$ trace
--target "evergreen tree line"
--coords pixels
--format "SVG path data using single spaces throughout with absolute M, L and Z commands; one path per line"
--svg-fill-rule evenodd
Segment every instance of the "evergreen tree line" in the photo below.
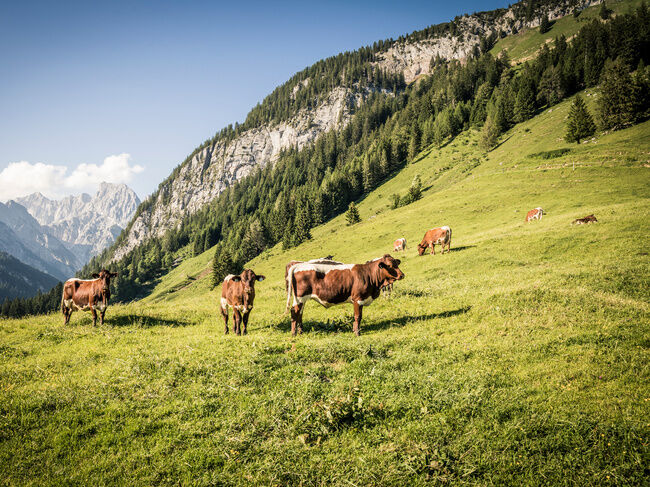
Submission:
M 115 281 L 114 298 L 123 302 L 138 297 L 146 284 L 171 268 L 177 258 L 200 253 L 215 245 L 213 283 L 217 285 L 226 274 L 237 272 L 243 264 L 278 242 L 289 248 L 311 238 L 310 229 L 348 209 L 349 204 L 384 181 L 410 161 L 424 148 L 432 145 L 441 146 L 462 131 L 472 127 L 481 128 L 482 135 L 491 130 L 496 137 L 516 123 L 524 121 L 585 87 L 596 86 L 607 65 L 603 83 L 611 74 L 612 66 L 622 67 L 618 75 L 625 77 L 641 62 L 647 62 L 650 19 L 644 4 L 635 13 L 619 16 L 605 23 L 596 21 L 584 27 L 570 43 L 560 36 L 552 49 L 545 45 L 537 58 L 514 71 L 505 55 L 496 59 L 487 53 L 478 52 L 463 64 L 457 61 L 437 62 L 431 75 L 395 94 L 375 93 L 357 110 L 347 127 L 321 135 L 314 144 L 301 150 L 289 149 L 283 152 L 275 165 L 256 170 L 225 191 L 200 211 L 184 220 L 181 226 L 136 248 L 110 268 L 120 274 Z M 101 256 L 83 269 L 84 276 L 97 271 L 103 260 Z M 642 65 L 632 77 L 647 85 L 647 70 Z M 637 105 L 639 116 L 647 109 L 647 100 Z
M 46 293 L 39 292 L 36 296 L 29 298 L 23 298 L 5 299 L 0 309 L 0 316 L 12 318 L 17 318 L 28 315 L 34 315 L 45 314 L 60 308 L 62 296 L 63 283 L 59 282 L 56 286 Z

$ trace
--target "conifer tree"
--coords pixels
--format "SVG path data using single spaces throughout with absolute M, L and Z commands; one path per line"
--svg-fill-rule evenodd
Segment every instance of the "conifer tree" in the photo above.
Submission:
M 528 80 L 523 80 L 517 94 L 514 109 L 514 118 L 515 122 L 519 123 L 529 119 L 534 115 L 535 109 L 535 98 L 531 84 Z
M 567 124 L 567 131 L 564 139 L 568 142 L 575 142 L 579 144 L 581 139 L 588 137 L 594 134 L 596 127 L 592 117 L 584 101 L 580 95 L 576 95 L 576 96 L 569 112 Z
M 499 133 L 498 126 L 492 115 L 488 115 L 485 123 L 481 131 L 479 142 L 479 147 L 486 152 L 492 149 L 496 144 L 498 139 Z
M 599 11 L 599 15 L 601 19 L 606 20 L 610 18 L 611 10 L 607 7 L 606 2 L 602 1 L 601 6 Z
M 600 118 L 600 125 L 605 129 L 617 130 L 635 123 L 640 116 L 643 109 L 641 87 L 634 83 L 626 66 L 619 57 L 616 61 L 607 60 L 602 76 L 601 89 L 601 95 L 598 101 L 598 110 Z
M 549 20 L 548 15 L 544 15 L 541 20 L 539 30 L 540 34 L 543 34 L 547 32 L 551 29 L 551 24 Z
M 221 284 L 226 276 L 235 270 L 235 266 L 229 252 L 220 244 L 216 247 L 212 265 L 212 273 L 211 284 L 213 288 Z
M 348 226 L 353 225 L 360 222 L 361 220 L 358 209 L 355 204 L 354 202 L 351 202 L 349 206 L 348 210 L 346 213 L 346 218 Z

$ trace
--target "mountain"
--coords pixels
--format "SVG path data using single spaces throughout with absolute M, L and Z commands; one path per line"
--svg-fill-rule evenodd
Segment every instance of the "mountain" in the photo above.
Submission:
M 58 280 L 54 277 L 25 264 L 8 253 L 0 251 L 0 302 L 17 297 L 31 297 L 39 291 L 44 292 L 49 290 L 56 285 Z
M 313 143 L 319 135 L 347 126 L 356 111 L 374 94 L 379 93 L 392 98 L 404 88 L 396 79 L 409 83 L 431 72 L 437 59 L 464 60 L 472 53 L 490 47 L 499 38 L 526 28 L 538 26 L 544 14 L 552 21 L 580 8 L 599 3 L 599 0 L 552 0 L 544 2 L 520 2 L 508 8 L 458 17 L 451 22 L 434 26 L 398 39 L 379 42 L 372 46 L 321 61 L 294 76 L 250 112 L 244 124 L 227 128 L 197 148 L 161 185 L 139 210 L 110 254 L 110 260 L 118 260 L 139 245 L 154 237 L 162 237 L 168 230 L 178 228 L 185 217 L 199 211 L 235 182 L 252 173 L 254 169 L 275 163 L 283 151 L 303 148 Z
M 102 182 L 94 197 L 84 193 L 77 196 L 69 196 L 59 200 L 51 200 L 39 193 L 34 193 L 25 197 L 17 198 L 17 202 L 24 206 L 31 215 L 52 234 L 76 252 L 81 253 L 82 265 L 112 243 L 128 223 L 140 202 L 135 192 L 124 184 L 114 184 Z
M 30 215 L 26 208 L 14 201 L 10 201 L 6 204 L 0 203 L 0 249 L 27 264 L 60 280 L 64 280 L 71 276 L 84 265 L 85 261 L 81 253 L 63 243 L 46 227 L 40 225 L 38 221 Z

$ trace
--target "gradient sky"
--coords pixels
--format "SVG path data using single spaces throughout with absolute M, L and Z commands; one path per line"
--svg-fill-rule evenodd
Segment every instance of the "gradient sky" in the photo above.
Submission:
M 5 170 L 5 186 L 0 185 L 0 202 L 7 198 L 10 189 L 24 184 L 25 188 L 42 176 L 52 188 L 50 194 L 78 193 L 84 186 L 71 176 L 85 173 L 88 192 L 107 171 L 124 169 L 127 182 L 142 198 L 151 192 L 196 146 L 229 123 L 243 121 L 249 109 L 297 71 L 325 57 L 452 19 L 457 15 L 507 6 L 505 0 L 413 1 L 360 2 L 118 2 L 1 2 L 0 14 L 0 175 L 11 163 L 25 161 L 22 166 L 13 165 L 13 180 Z M 117 156 L 119 167 L 103 163 L 110 156 Z M 59 176 L 43 175 L 43 166 Z

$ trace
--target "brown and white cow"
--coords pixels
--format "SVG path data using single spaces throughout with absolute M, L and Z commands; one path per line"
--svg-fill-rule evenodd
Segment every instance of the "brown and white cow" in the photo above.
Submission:
M 594 214 L 592 214 L 585 217 L 577 219 L 572 222 L 572 224 L 576 225 L 581 224 L 589 224 L 598 222 Z
M 400 238 L 394 241 L 394 250 L 395 252 L 400 251 L 405 251 L 406 249 L 406 239 L 404 238 Z
M 302 333 L 302 314 L 306 302 L 313 298 L 326 308 L 348 302 L 353 304 L 355 316 L 353 330 L 356 335 L 360 335 L 360 326 L 363 306 L 368 305 L 379 296 L 382 287 L 397 280 L 403 279 L 404 275 L 399 268 L 400 260 L 392 258 L 389 254 L 364 264 L 343 264 L 330 261 L 319 262 L 313 261 L 297 263 L 289 267 L 286 278 L 287 286 L 287 309 L 291 309 L 291 334 Z
M 242 334 L 241 323 L 243 320 L 243 334 L 247 334 L 247 327 L 249 316 L 254 304 L 255 292 L 254 286 L 256 281 L 263 281 L 266 277 L 262 275 L 257 275 L 250 269 L 246 269 L 238 276 L 230 274 L 225 278 L 222 286 L 221 305 L 221 313 L 223 317 L 225 325 L 225 333 L 229 333 L 228 324 L 228 305 L 233 309 L 233 319 L 234 321 L 233 330 L 237 336 Z
M 543 215 L 544 215 L 544 211 L 541 207 L 537 207 L 537 208 L 531 210 L 527 212 L 526 218 L 525 221 L 528 222 L 534 220 L 541 220 Z
M 445 245 L 447 248 L 447 252 L 450 252 L 450 248 L 452 232 L 450 226 L 444 226 L 432 229 L 426 232 L 421 243 L 418 246 L 418 255 L 423 256 L 427 248 L 431 247 L 431 254 L 435 256 L 435 245 L 440 244 L 442 247 L 442 253 L 445 254 Z
M 73 311 L 91 311 L 93 318 L 93 325 L 96 325 L 97 317 L 97 310 L 99 310 L 100 316 L 100 324 L 103 325 L 106 309 L 109 303 L 110 295 L 110 279 L 118 275 L 103 268 L 99 273 L 91 274 L 95 279 L 89 280 L 85 280 L 74 278 L 68 280 L 64 283 L 62 296 L 61 309 L 64 316 L 64 324 L 68 324 Z

